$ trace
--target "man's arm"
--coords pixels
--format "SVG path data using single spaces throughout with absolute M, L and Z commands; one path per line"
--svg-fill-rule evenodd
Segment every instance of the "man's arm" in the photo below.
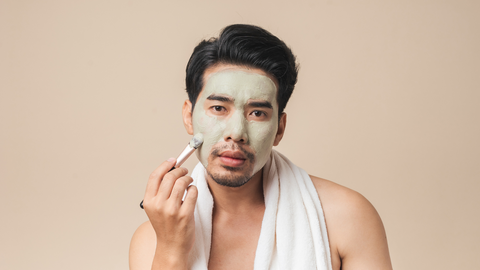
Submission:
M 392 269 L 385 231 L 381 220 L 375 209 L 368 200 L 364 198 L 361 194 L 342 186 L 326 180 L 311 176 L 313 182 L 319 195 L 324 211 L 331 251 L 333 269 L 352 270 L 352 269 L 359 270 L 365 269 L 372 270 L 378 269 L 387 270 Z
M 130 244 L 129 257 L 129 269 L 134 270 L 151 269 L 155 253 L 156 247 L 156 234 L 149 220 L 138 227 L 133 236 Z

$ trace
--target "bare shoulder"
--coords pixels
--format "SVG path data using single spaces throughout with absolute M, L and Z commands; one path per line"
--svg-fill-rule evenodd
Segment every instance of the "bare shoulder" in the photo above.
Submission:
M 319 196 L 324 211 L 334 268 L 349 269 L 391 269 L 391 265 L 387 242 L 384 227 L 379 215 L 371 203 L 363 196 L 359 193 L 355 191 L 325 179 L 319 178 L 314 176 L 310 176 Z
M 343 218 L 350 219 L 370 217 L 371 218 L 377 218 L 378 214 L 372 204 L 363 196 L 359 193 L 355 191 L 331 181 L 313 176 L 310 176 L 320 198 L 324 211 L 328 211 L 331 216 L 334 215 L 335 218 Z
M 133 236 L 130 244 L 129 255 L 129 262 L 130 270 L 136 270 L 151 269 L 156 247 L 156 234 L 149 220 L 138 227 Z

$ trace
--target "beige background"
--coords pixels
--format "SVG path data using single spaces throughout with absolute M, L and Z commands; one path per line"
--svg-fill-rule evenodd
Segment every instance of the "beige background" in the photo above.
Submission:
M 136 227 L 147 219 L 139 206 L 149 173 L 166 158 L 178 155 L 190 139 L 181 122 L 181 106 L 184 99 L 184 68 L 192 50 L 201 39 L 216 35 L 221 28 L 232 23 L 251 23 L 265 27 L 291 46 L 301 65 L 299 83 L 287 108 L 288 120 L 286 135 L 278 149 L 311 174 L 332 180 L 362 193 L 377 207 L 386 227 L 393 264 L 396 269 L 480 269 L 479 197 L 480 155 L 480 2 L 452 0 L 335 1 L 154 1 L 140 0 L 120 1 L 0 1 L 0 269 L 128 269 L 128 243 Z M 191 169 L 196 162 L 194 157 L 186 166 Z

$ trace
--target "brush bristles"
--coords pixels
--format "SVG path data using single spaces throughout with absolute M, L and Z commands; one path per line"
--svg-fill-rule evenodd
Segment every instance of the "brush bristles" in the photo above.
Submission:
M 201 133 L 197 133 L 191 140 L 189 144 L 192 147 L 196 149 L 203 143 L 203 135 Z

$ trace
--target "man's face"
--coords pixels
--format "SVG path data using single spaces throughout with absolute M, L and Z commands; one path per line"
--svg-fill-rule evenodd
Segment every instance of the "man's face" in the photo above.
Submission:
M 204 142 L 197 152 L 197 156 L 205 167 L 209 176 L 221 185 L 237 187 L 246 183 L 256 173 L 262 169 L 269 157 L 276 138 L 278 126 L 278 106 L 276 100 L 277 88 L 275 84 L 266 73 L 258 69 L 252 69 L 231 65 L 219 65 L 206 70 L 204 76 L 204 86 L 197 100 L 193 113 L 193 134 L 202 133 L 204 137 Z

